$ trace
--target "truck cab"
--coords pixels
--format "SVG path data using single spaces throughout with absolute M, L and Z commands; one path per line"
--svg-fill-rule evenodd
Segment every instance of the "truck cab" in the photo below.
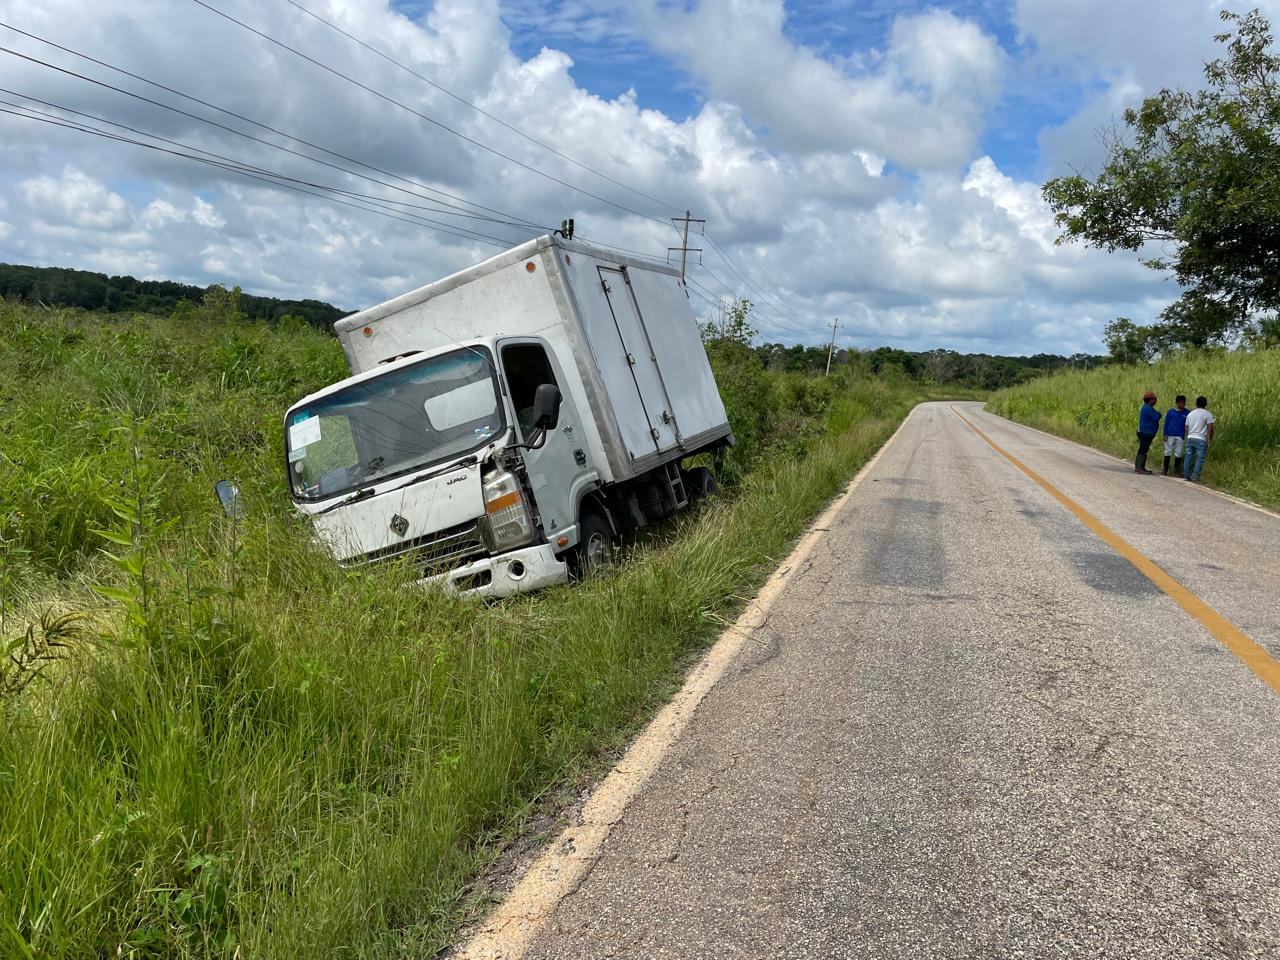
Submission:
M 576 501 L 598 477 L 575 442 L 579 419 L 573 400 L 559 388 L 563 380 L 548 344 L 534 337 L 477 340 L 430 353 L 411 354 L 345 380 L 300 400 L 287 413 L 285 444 L 291 493 L 299 509 L 312 518 L 317 534 L 345 566 L 361 566 L 401 559 L 413 563 L 427 579 L 461 590 L 500 597 L 564 581 L 569 570 L 563 557 L 577 546 Z M 553 388 L 554 409 L 539 422 L 536 402 L 544 385 Z
M 412 564 L 419 579 L 461 592 L 501 597 L 537 589 L 608 562 L 616 535 L 658 520 L 687 505 L 708 487 L 709 473 L 682 469 L 681 461 L 732 442 L 732 434 L 678 272 L 662 264 L 634 261 L 564 238 L 542 236 L 465 270 L 338 321 L 334 327 L 354 375 L 301 399 L 285 413 L 285 449 L 291 497 L 341 564 L 354 567 L 399 561 Z

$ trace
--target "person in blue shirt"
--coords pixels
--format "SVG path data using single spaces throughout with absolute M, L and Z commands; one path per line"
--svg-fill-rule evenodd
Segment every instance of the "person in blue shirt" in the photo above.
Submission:
M 1139 446 L 1135 462 L 1135 473 L 1151 475 L 1152 471 L 1146 469 L 1146 461 L 1151 444 L 1158 433 L 1162 417 L 1161 413 L 1156 407 L 1157 395 L 1148 389 L 1143 396 L 1143 404 L 1139 412 L 1139 420 L 1137 432 Z
M 1165 413 L 1163 430 L 1164 444 L 1163 475 L 1168 476 L 1170 472 L 1170 461 L 1172 456 L 1174 462 L 1174 476 L 1181 475 L 1182 469 L 1186 431 L 1186 419 L 1190 412 L 1186 407 L 1186 396 L 1178 395 L 1175 399 L 1175 406 Z

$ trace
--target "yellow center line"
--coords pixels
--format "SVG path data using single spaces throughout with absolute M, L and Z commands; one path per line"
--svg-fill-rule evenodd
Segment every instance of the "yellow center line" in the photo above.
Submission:
M 991 447 L 1063 505 L 1100 538 L 1196 620 L 1212 635 L 1275 691 L 1280 694 L 1280 664 L 1261 646 L 1171 576 L 1159 566 L 1048 481 L 998 445 L 972 422 L 953 407 L 952 411 Z

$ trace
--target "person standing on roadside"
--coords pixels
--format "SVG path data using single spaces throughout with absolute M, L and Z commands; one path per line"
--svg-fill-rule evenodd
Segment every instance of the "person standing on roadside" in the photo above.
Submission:
M 1186 407 L 1186 396 L 1178 395 L 1175 399 L 1175 407 L 1168 410 L 1164 417 L 1164 444 L 1163 475 L 1168 476 L 1170 472 L 1171 455 L 1174 462 L 1174 476 L 1182 473 L 1183 465 L 1184 445 L 1186 433 L 1186 420 L 1189 413 Z
M 1183 476 L 1186 481 L 1199 482 L 1208 447 L 1213 438 L 1215 419 L 1213 415 L 1207 408 L 1207 398 L 1199 395 L 1196 399 L 1196 409 L 1190 412 L 1186 419 L 1186 452 L 1184 461 Z
M 1143 394 L 1143 404 L 1139 412 L 1139 420 L 1137 434 L 1139 445 L 1135 463 L 1135 473 L 1151 475 L 1151 470 L 1146 469 L 1146 461 L 1151 444 L 1159 432 L 1161 420 L 1161 413 L 1155 406 L 1157 397 L 1155 393 L 1148 390 Z

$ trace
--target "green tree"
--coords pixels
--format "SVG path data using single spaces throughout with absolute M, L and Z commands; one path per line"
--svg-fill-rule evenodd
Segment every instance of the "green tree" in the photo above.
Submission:
M 1228 332 L 1238 329 L 1239 325 L 1236 313 L 1228 303 L 1205 294 L 1202 290 L 1197 288 L 1188 291 L 1178 300 L 1168 306 L 1161 314 L 1162 323 L 1155 325 L 1152 337 L 1162 350 L 1176 345 L 1200 348 L 1221 341 Z
M 1200 91 L 1163 90 L 1124 114 L 1125 131 L 1107 136 L 1107 163 L 1093 179 L 1077 174 L 1050 180 L 1042 189 L 1062 231 L 1058 242 L 1079 240 L 1099 249 L 1140 251 L 1150 267 L 1172 271 L 1187 293 L 1166 322 L 1204 342 L 1225 340 L 1247 328 L 1251 314 L 1280 306 L 1280 60 L 1272 51 L 1270 23 L 1256 10 L 1245 15 L 1224 11 L 1219 15 L 1231 30 L 1214 38 L 1226 47 L 1226 56 L 1205 64 L 1206 87 Z
M 1156 344 L 1152 328 L 1140 326 L 1128 318 L 1121 317 L 1107 324 L 1103 333 L 1103 338 L 1113 359 L 1118 362 L 1127 364 L 1146 363 L 1152 360 L 1156 351 Z

